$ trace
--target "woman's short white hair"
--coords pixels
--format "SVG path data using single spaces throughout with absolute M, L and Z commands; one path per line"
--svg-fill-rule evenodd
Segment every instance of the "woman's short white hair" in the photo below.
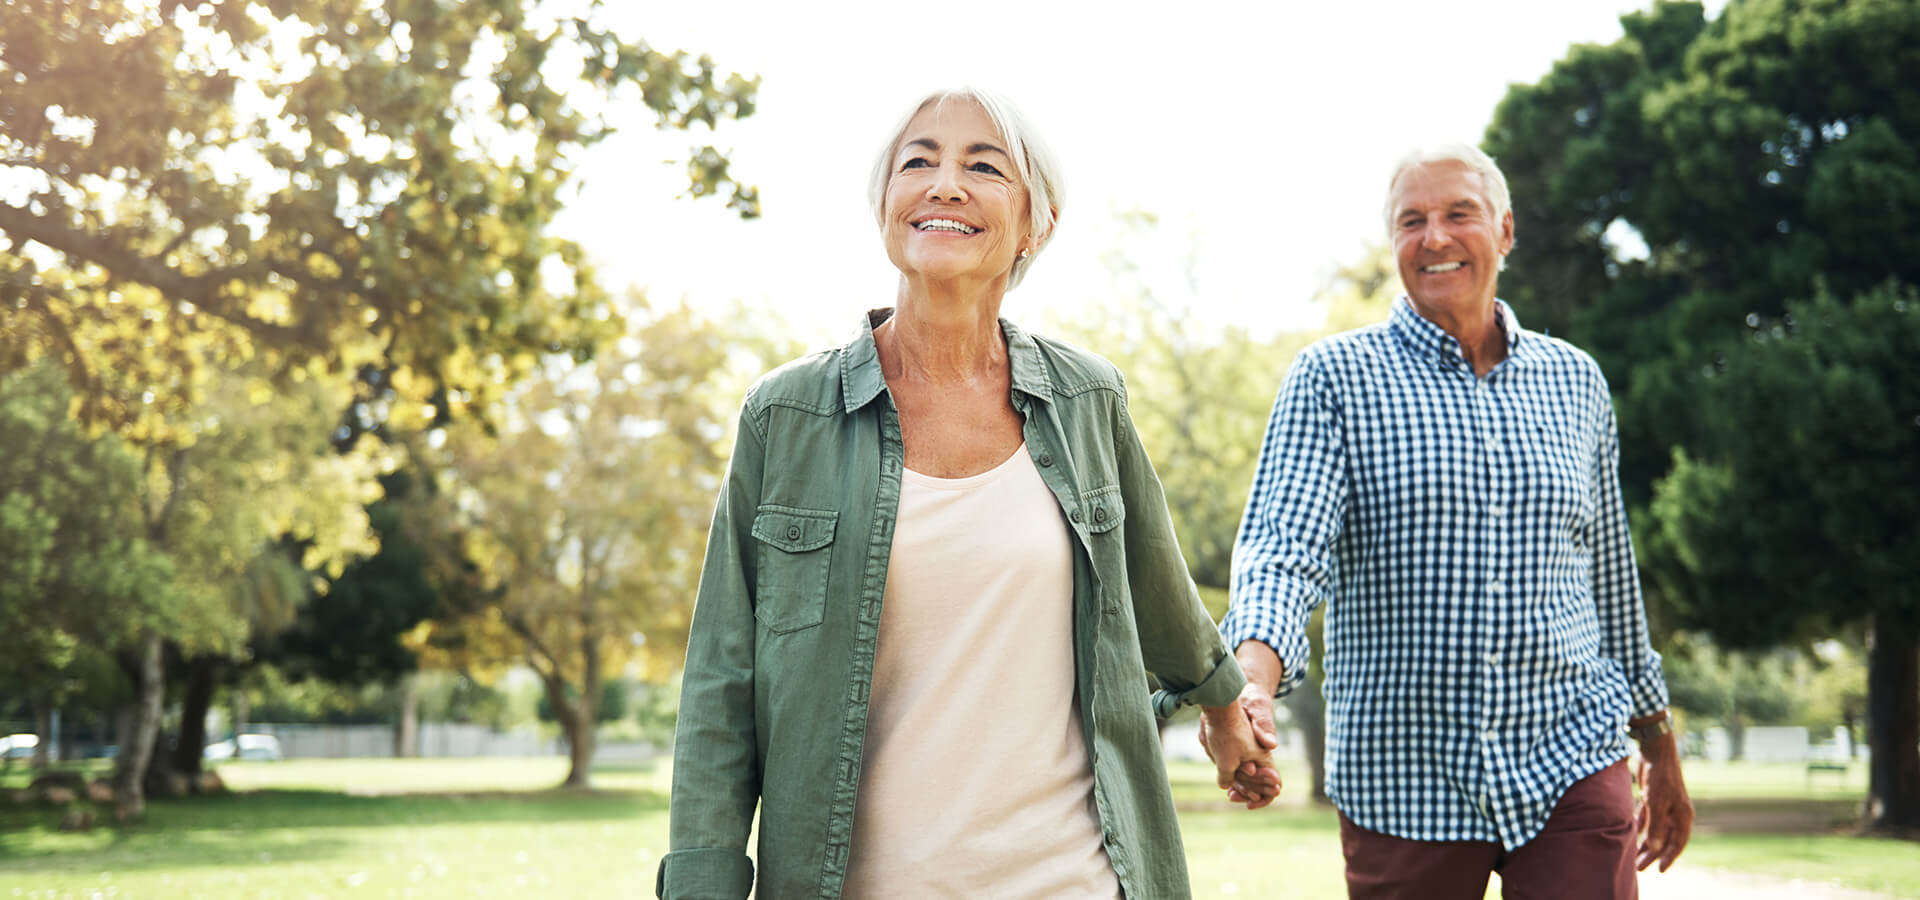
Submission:
M 1410 169 L 1429 164 L 1448 162 L 1458 163 L 1479 174 L 1486 189 L 1486 199 L 1497 227 L 1510 210 L 1510 197 L 1506 178 L 1493 159 L 1478 148 L 1465 143 L 1451 143 L 1416 149 L 1403 156 L 1396 165 L 1389 183 L 1384 212 L 1385 222 L 1389 238 L 1394 234 L 1396 210 L 1394 206 L 1398 182 Z
M 884 209 L 886 190 L 893 172 L 893 158 L 912 119 L 928 107 L 957 100 L 975 103 L 980 106 L 1005 141 L 1021 182 L 1026 186 L 1029 205 L 1029 229 L 1035 240 L 1032 250 L 1025 258 L 1016 258 L 1009 276 L 1008 289 L 1017 286 L 1041 251 L 1051 240 L 1058 210 L 1062 204 L 1064 183 L 1056 158 L 1012 103 L 998 94 L 977 88 L 961 87 L 934 91 L 917 102 L 902 118 L 882 148 L 872 170 L 869 187 L 869 199 L 876 222 L 884 227 Z

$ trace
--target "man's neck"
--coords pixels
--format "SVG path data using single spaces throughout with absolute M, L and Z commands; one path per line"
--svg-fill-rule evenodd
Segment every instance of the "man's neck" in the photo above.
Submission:
M 1507 357 L 1508 345 L 1503 323 L 1496 303 L 1490 298 L 1483 304 L 1477 304 L 1469 310 L 1436 308 L 1414 303 L 1416 312 L 1439 327 L 1458 342 L 1463 355 L 1477 376 L 1484 376 Z

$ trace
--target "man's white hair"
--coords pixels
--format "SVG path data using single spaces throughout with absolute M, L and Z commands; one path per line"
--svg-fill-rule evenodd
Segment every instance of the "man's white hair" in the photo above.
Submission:
M 883 146 L 873 167 L 869 185 L 869 200 L 876 222 L 884 228 L 885 194 L 893 172 L 893 158 L 913 118 L 929 107 L 957 100 L 978 104 L 1004 140 L 1021 182 L 1026 187 L 1029 204 L 1029 228 L 1035 244 L 1025 258 L 1016 258 L 1009 276 L 1008 289 L 1018 285 L 1036 258 L 1052 237 L 1057 211 L 1062 205 L 1064 183 L 1056 158 L 1011 102 L 994 92 L 969 87 L 936 90 L 920 100 L 904 115 Z
M 1384 209 L 1384 218 L 1389 238 L 1394 234 L 1396 212 L 1394 208 L 1396 192 L 1400 180 L 1409 170 L 1424 165 L 1447 162 L 1458 163 L 1479 174 L 1485 187 L 1487 205 L 1497 228 L 1511 209 L 1509 192 L 1506 178 L 1493 159 L 1478 148 L 1465 143 L 1450 143 L 1414 149 L 1402 157 L 1396 165 L 1389 182 Z

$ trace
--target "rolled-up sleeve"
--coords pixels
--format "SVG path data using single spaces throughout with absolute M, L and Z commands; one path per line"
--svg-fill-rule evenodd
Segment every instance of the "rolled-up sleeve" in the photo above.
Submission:
M 1618 475 L 1619 446 L 1616 420 L 1603 381 L 1599 401 L 1606 409 L 1594 462 L 1595 510 L 1586 541 L 1593 551 L 1592 589 L 1601 627 L 1602 653 L 1620 666 L 1630 690 L 1632 719 L 1649 716 L 1667 707 L 1668 695 L 1659 654 L 1651 648 L 1642 592 Z
M 1163 487 L 1126 410 L 1124 384 L 1113 429 L 1126 519 L 1124 526 L 1128 579 L 1144 666 L 1167 688 L 1183 693 L 1188 701 L 1215 708 L 1233 703 L 1245 683 L 1244 674 L 1223 642 L 1199 596 L 1178 543 Z
M 670 851 L 661 861 L 656 881 L 657 896 L 674 900 L 738 900 L 747 896 L 753 882 L 753 866 L 745 851 L 760 788 L 755 725 L 753 576 L 756 546 L 750 532 L 759 498 L 765 442 L 750 414 L 743 409 L 728 473 L 719 493 L 691 624 L 675 740 L 670 809 Z
M 1254 639 L 1275 649 L 1285 672 L 1276 694 L 1283 697 L 1305 680 L 1310 650 L 1305 628 L 1310 611 L 1330 597 L 1333 583 L 1333 544 L 1340 532 L 1346 507 L 1347 479 L 1339 406 L 1317 348 L 1310 348 L 1298 357 L 1279 392 L 1265 436 L 1247 505 L 1233 551 L 1230 610 L 1220 626 L 1229 648 Z

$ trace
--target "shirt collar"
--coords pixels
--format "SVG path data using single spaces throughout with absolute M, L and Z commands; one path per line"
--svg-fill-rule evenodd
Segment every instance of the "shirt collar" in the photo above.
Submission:
M 1397 337 L 1420 357 L 1429 359 L 1443 366 L 1465 365 L 1466 361 L 1458 341 L 1439 326 L 1419 314 L 1404 293 L 1394 302 L 1389 320 L 1390 328 Z M 1495 298 L 1496 311 L 1508 349 L 1507 360 L 1521 366 L 1531 354 L 1532 339 L 1522 341 L 1523 331 L 1511 307 L 1503 301 Z
M 851 413 L 865 406 L 885 390 L 885 381 L 878 357 L 873 331 L 894 314 L 892 307 L 869 310 L 862 317 L 859 332 L 842 348 L 843 400 L 847 411 Z M 1004 317 L 998 322 L 1009 349 L 1012 389 L 1050 403 L 1053 393 L 1050 379 L 1036 340 Z

